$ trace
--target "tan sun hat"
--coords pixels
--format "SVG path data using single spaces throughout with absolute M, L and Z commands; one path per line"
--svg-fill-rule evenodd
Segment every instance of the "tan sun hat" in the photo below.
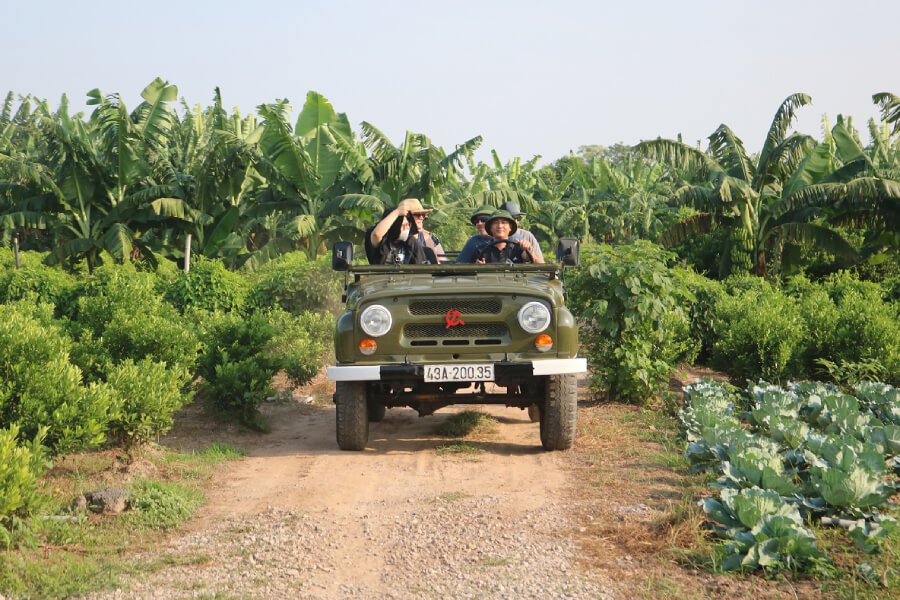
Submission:
M 413 198 L 408 198 L 403 200 L 399 203 L 397 208 L 405 207 L 409 213 L 429 213 L 434 209 L 425 209 L 422 205 L 419 199 Z

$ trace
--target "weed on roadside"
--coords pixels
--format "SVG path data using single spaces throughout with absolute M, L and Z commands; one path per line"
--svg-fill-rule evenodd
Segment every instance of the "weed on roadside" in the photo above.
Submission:
M 447 437 L 464 437 L 470 435 L 488 435 L 496 432 L 497 428 L 497 422 L 492 416 L 484 412 L 471 410 L 467 410 L 450 416 L 437 427 L 436 434 Z
M 79 596 L 114 586 L 120 575 L 160 569 L 170 565 L 200 565 L 209 560 L 203 554 L 167 555 L 147 563 L 135 563 L 133 556 L 155 542 L 156 538 L 193 516 L 202 501 L 201 486 L 213 472 L 214 465 L 241 455 L 239 450 L 222 445 L 191 454 L 182 454 L 160 448 L 146 449 L 133 461 L 127 461 L 115 450 L 57 457 L 54 468 L 42 479 L 42 488 L 48 496 L 45 514 L 29 520 L 12 548 L 0 554 L 0 597 L 23 598 L 55 598 Z M 86 491 L 116 485 L 129 489 L 131 510 L 117 516 L 70 512 L 71 499 Z M 135 473 L 148 475 L 134 480 Z
M 452 503 L 462 499 L 470 497 L 471 496 L 462 492 L 448 492 L 441 495 L 434 499 L 434 502 Z
M 435 450 L 438 455 L 458 454 L 467 455 L 475 455 L 483 453 L 485 451 L 482 445 L 476 443 L 466 442 L 455 442 L 453 443 L 446 443 L 438 445 Z
M 489 567 L 506 566 L 510 564 L 510 559 L 504 557 L 498 556 L 490 555 L 483 558 L 480 563 L 482 566 Z

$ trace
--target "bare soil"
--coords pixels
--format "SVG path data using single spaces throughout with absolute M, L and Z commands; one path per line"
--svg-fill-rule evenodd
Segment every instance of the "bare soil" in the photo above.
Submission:
M 663 449 L 641 423 L 635 407 L 593 402 L 583 381 L 579 388 L 579 434 L 573 451 L 547 453 L 540 448 L 538 427 L 521 409 L 492 406 L 457 406 L 423 418 L 410 409 L 390 409 L 382 422 L 370 424 L 370 443 L 364 452 L 342 452 L 336 446 L 332 386 L 321 375 L 309 385 L 262 407 L 272 431 L 261 434 L 214 422 L 199 404 L 186 407 L 162 444 L 182 450 L 199 449 L 220 441 L 247 451 L 246 458 L 224 464 L 213 479 L 201 515 L 137 561 L 174 553 L 204 557 L 189 566 L 171 566 L 145 581 L 125 581 L 121 589 L 91 598 L 257 597 L 262 598 L 819 598 L 813 582 L 712 575 L 692 565 L 683 551 L 697 541 L 702 517 L 680 514 L 697 499 L 682 499 L 685 475 L 659 459 Z M 451 441 L 434 432 L 452 413 L 475 408 L 495 416 L 495 431 L 465 440 L 471 454 L 440 451 Z M 711 373 L 683 372 L 684 380 Z

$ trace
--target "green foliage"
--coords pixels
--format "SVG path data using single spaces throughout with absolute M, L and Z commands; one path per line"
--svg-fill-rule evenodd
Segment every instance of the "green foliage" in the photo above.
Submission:
M 473 433 L 490 433 L 496 429 L 496 420 L 489 414 L 481 411 L 471 410 L 468 410 L 452 415 L 442 422 L 437 428 L 436 433 L 443 436 L 450 437 L 464 437 Z
M 46 428 L 39 428 L 33 439 L 25 444 L 19 443 L 19 429 L 17 425 L 12 425 L 8 428 L 0 428 L 0 543 L 8 549 L 12 542 L 12 531 L 20 519 L 32 514 L 42 503 L 43 496 L 39 493 L 38 484 L 40 478 L 50 466 L 47 456 L 47 449 L 41 445 L 46 435 Z
M 40 264 L 19 269 L 0 269 L 0 302 L 10 302 L 28 297 L 32 297 L 42 302 L 53 304 L 57 309 L 58 314 L 65 314 L 68 310 L 78 287 L 78 282 L 75 277 L 58 268 L 53 268 Z
M 810 566 L 812 559 L 822 558 L 823 554 L 816 548 L 814 533 L 803 527 L 803 521 L 797 507 L 782 502 L 781 497 L 775 492 L 754 487 L 748 489 L 736 490 L 724 489 L 719 499 L 708 498 L 699 502 L 706 512 L 718 525 L 717 529 L 723 537 L 731 539 L 725 546 L 726 556 L 722 566 L 726 570 L 753 570 L 761 567 L 771 569 L 787 568 L 796 569 Z
M 165 304 L 158 290 L 157 280 L 152 273 L 138 271 L 130 262 L 122 265 L 105 265 L 95 270 L 92 276 L 85 281 L 84 287 L 71 318 L 78 323 L 78 329 L 87 328 L 97 336 L 101 336 L 117 310 L 132 313 L 149 313 L 165 311 Z M 173 314 L 170 309 L 166 317 Z
M 282 358 L 269 355 L 264 351 L 277 332 L 262 313 L 245 318 L 232 314 L 210 313 L 203 325 L 204 331 L 203 336 L 204 350 L 199 360 L 199 373 L 203 379 L 201 388 L 216 406 L 230 413 L 238 415 L 244 423 L 253 426 L 256 422 L 259 405 L 272 393 L 271 380 L 283 363 Z
M 108 374 L 108 383 L 121 402 L 121 410 L 118 416 L 110 422 L 110 434 L 128 447 L 145 443 L 168 430 L 172 426 L 174 412 L 190 400 L 189 395 L 182 391 L 189 378 L 187 371 L 169 368 L 164 364 L 144 359 L 136 363 L 129 359 L 111 368 Z
M 105 265 L 97 269 L 85 286 L 84 295 L 78 299 L 76 312 L 70 326 L 74 338 L 73 361 L 80 366 L 90 380 L 105 380 L 108 369 L 113 365 L 129 359 L 137 361 L 147 358 L 179 371 L 193 370 L 200 344 L 192 326 L 159 294 L 159 280 L 151 273 L 138 271 L 130 264 L 120 265 Z
M 285 372 L 293 386 L 300 386 L 306 383 L 317 374 L 323 363 L 333 352 L 333 343 L 334 319 L 330 313 L 317 313 L 305 311 L 294 315 L 277 308 L 265 313 L 268 321 L 276 332 L 267 345 L 265 351 L 270 357 L 280 357 Z
M 192 517 L 202 500 L 201 494 L 197 491 L 177 483 L 166 483 L 150 480 L 145 480 L 136 484 L 131 491 L 130 507 L 135 513 L 129 516 L 137 526 L 164 530 L 174 528 L 184 521 Z
M 761 377 L 771 380 L 782 381 L 801 372 L 801 358 L 806 331 L 805 325 L 794 302 L 781 292 L 763 283 L 764 289 L 749 289 L 730 296 L 720 297 L 715 306 L 717 338 L 712 349 L 713 363 L 736 377 L 751 379 Z
M 681 306 L 692 296 L 689 291 L 677 286 L 666 264 L 673 256 L 654 244 L 640 241 L 632 245 L 588 247 L 582 253 L 583 265 L 569 281 L 570 305 L 587 326 L 582 329 L 582 340 L 595 373 L 593 385 L 605 389 L 611 396 L 623 401 L 640 401 L 654 395 L 674 365 L 670 362 L 689 351 L 677 346 L 687 332 L 689 323 Z
M 831 381 L 846 386 L 853 386 L 863 381 L 875 381 L 884 380 L 888 370 L 877 360 L 866 360 L 858 362 L 849 362 L 843 361 L 839 364 L 834 363 L 825 359 L 816 359 L 816 363 L 820 365 Z
M 137 361 L 146 358 L 164 364 L 177 371 L 186 372 L 193 369 L 200 345 L 197 335 L 187 323 L 173 311 L 170 315 L 163 314 L 131 313 L 120 310 L 116 310 L 111 321 L 104 330 L 102 342 L 105 349 L 115 363 L 131 359 Z
M 42 308 L 23 302 L 10 305 L 0 305 L 0 381 L 4 382 L 0 390 L 0 427 L 16 423 L 25 437 L 34 437 L 43 427 L 47 428 L 45 444 L 55 452 L 74 451 L 96 446 L 103 442 L 108 421 L 119 413 L 117 401 L 109 388 L 102 384 L 83 385 L 81 370 L 67 360 L 70 341 L 62 329 L 50 322 L 47 305 Z
M 850 536 L 867 552 L 884 552 L 886 540 L 896 532 L 896 521 L 879 511 L 889 506 L 888 499 L 896 493 L 900 485 L 888 472 L 890 464 L 897 473 L 897 453 L 900 449 L 900 429 L 893 423 L 900 420 L 900 391 L 885 384 L 865 383 L 856 387 L 853 395 L 843 394 L 833 385 L 810 382 L 791 384 L 785 389 L 760 382 L 743 393 L 748 410 L 739 413 L 742 422 L 735 424 L 735 398 L 731 387 L 706 381 L 685 388 L 687 404 L 679 414 L 688 444 L 686 456 L 693 464 L 720 476 L 714 485 L 722 489 L 718 497 L 704 499 L 701 504 L 715 524 L 714 530 L 725 539 L 723 569 L 785 568 L 814 570 L 825 558 L 816 546 L 814 534 L 801 525 L 826 516 L 854 523 Z
M 877 286 L 869 286 L 832 288 L 832 295 L 836 300 L 838 315 L 829 336 L 825 339 L 824 349 L 828 352 L 821 357 L 839 364 L 860 363 L 876 363 L 885 369 L 889 383 L 900 384 L 900 304 L 884 302 L 881 289 Z
M 166 299 L 182 313 L 188 307 L 210 311 L 239 312 L 243 310 L 248 290 L 248 285 L 244 277 L 226 269 L 220 260 L 203 259 L 192 264 L 188 274 L 180 273 L 166 293 Z
M 32 268 L 41 265 L 44 257 L 43 253 L 32 251 L 24 251 L 20 250 L 19 255 L 19 260 L 21 268 Z M 5 270 L 15 270 L 15 257 L 13 249 L 4 245 L 0 247 L 0 271 Z
M 341 297 L 343 286 L 342 276 L 331 270 L 330 259 L 309 260 L 303 252 L 292 252 L 264 265 L 254 273 L 252 286 L 249 293 L 248 304 L 257 309 L 278 308 L 295 315 L 307 311 L 320 311 L 325 310 L 335 314 L 342 308 Z

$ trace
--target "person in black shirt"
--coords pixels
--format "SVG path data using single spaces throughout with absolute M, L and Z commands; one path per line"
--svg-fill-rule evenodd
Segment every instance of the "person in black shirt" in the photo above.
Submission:
M 365 246 L 366 254 L 370 264 L 424 264 L 428 262 L 425 251 L 417 238 L 418 228 L 412 213 L 419 212 L 427 212 L 417 199 L 405 199 L 395 209 L 385 209 L 381 220 L 373 227 L 367 230 L 365 234 Z
M 510 236 L 517 231 L 517 223 L 508 211 L 495 211 L 485 224 L 485 231 L 489 232 L 493 239 L 490 244 L 479 250 L 475 262 L 479 264 L 510 262 L 514 264 L 530 262 L 543 263 L 543 258 L 535 255 L 531 244 L 525 240 L 509 240 Z

